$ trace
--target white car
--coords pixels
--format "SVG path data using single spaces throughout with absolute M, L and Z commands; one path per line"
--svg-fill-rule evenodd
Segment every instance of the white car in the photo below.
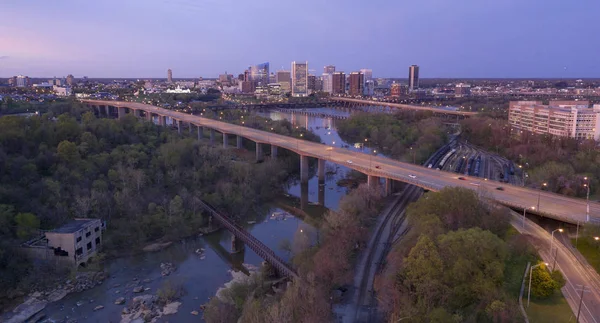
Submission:
M 409 178 L 416 179 L 416 175 L 411 174 L 407 176 L 411 177 Z
M 353 162 L 351 160 L 347 160 L 347 163 L 352 164 Z

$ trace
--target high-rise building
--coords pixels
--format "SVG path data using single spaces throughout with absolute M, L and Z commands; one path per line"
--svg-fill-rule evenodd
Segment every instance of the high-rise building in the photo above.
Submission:
M 364 75 L 360 72 L 352 72 L 349 77 L 349 95 L 352 96 L 361 96 L 363 95 L 364 85 Z
M 16 86 L 19 87 L 28 87 L 30 84 L 30 80 L 28 76 L 26 76 L 20 75 L 16 77 Z
M 415 65 L 411 65 L 409 68 L 408 86 L 410 91 L 412 91 L 419 88 L 419 66 Z
M 468 84 L 460 83 L 455 86 L 455 95 L 456 97 L 460 97 L 469 96 L 471 93 L 471 86 Z
M 276 82 L 280 84 L 280 88 L 281 92 L 285 93 L 290 92 L 291 88 L 291 71 L 281 70 L 276 72 Z
M 257 85 L 266 86 L 269 82 L 269 64 L 270 63 L 266 62 L 264 63 L 252 66 L 249 68 L 250 74 L 250 81 L 254 81 Z
M 545 105 L 540 101 L 514 101 L 509 103 L 509 112 L 508 121 L 512 128 L 520 131 L 524 130 L 540 134 L 549 134 L 564 137 L 569 137 L 577 139 L 589 139 L 600 140 L 600 105 L 594 105 L 592 109 L 589 106 L 589 101 L 550 101 L 549 105 Z
M 328 65 L 324 67 L 324 73 L 331 74 L 335 73 L 335 66 L 333 65 Z
M 368 81 L 372 80 L 372 69 L 360 69 L 360 71 L 364 76 L 364 82 L 366 83 Z
M 171 83 L 173 82 L 172 75 L 172 70 L 170 69 L 168 69 L 167 73 L 168 75 L 167 80 L 170 84 Z
M 346 80 L 344 72 L 334 72 L 332 76 L 332 91 L 331 93 L 335 95 L 341 94 L 345 94 L 346 84 Z
M 270 73 L 269 78 L 269 84 L 272 84 L 277 83 L 276 80 L 276 75 L 274 73 Z
M 314 92 L 316 89 L 316 76 L 314 75 L 309 75 L 308 74 L 307 85 L 309 92 Z
M 308 62 L 302 62 L 302 63 L 293 61 L 291 67 L 292 89 L 292 96 L 308 96 Z
M 66 79 L 66 83 L 70 86 L 72 86 L 74 83 L 75 82 L 74 77 L 73 75 L 69 74 Z
M 333 83 L 332 85 L 333 75 L 334 74 L 327 73 L 323 73 L 322 76 L 322 91 L 325 92 L 330 93 L 330 95 L 333 91 L 332 90 Z
M 374 95 L 375 84 L 374 80 L 366 80 L 364 84 L 363 95 L 366 96 L 370 97 Z

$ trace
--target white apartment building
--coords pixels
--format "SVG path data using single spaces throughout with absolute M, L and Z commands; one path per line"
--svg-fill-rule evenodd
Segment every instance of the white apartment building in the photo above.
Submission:
M 509 123 L 513 129 L 528 131 L 540 134 L 549 134 L 557 136 L 574 138 L 579 140 L 584 139 L 589 139 L 600 140 L 600 105 L 595 105 L 591 108 L 588 101 L 550 101 L 549 105 L 543 105 L 541 101 L 512 101 L 509 107 Z

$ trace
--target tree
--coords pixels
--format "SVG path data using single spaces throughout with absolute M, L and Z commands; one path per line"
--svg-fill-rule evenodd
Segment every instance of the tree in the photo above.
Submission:
M 536 297 L 541 298 L 546 298 L 551 296 L 554 294 L 555 290 L 559 289 L 559 285 L 552 277 L 544 264 L 543 264 L 533 269 L 532 275 L 531 290 L 532 294 Z
M 57 149 L 57 154 L 60 160 L 61 160 L 67 164 L 71 164 L 78 160 L 79 160 L 80 156 L 77 147 L 74 143 L 67 140 L 63 140 L 65 141 L 60 142 Z
M 34 214 L 28 213 L 19 213 L 15 216 L 15 220 L 17 227 L 17 236 L 21 239 L 26 239 L 31 237 L 38 231 L 40 226 L 40 222 L 38 218 Z

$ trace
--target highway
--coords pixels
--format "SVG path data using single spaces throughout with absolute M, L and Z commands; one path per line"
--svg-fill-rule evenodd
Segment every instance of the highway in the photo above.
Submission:
M 583 260 L 578 259 L 579 254 L 573 251 L 568 241 L 569 246 L 564 245 L 557 236 L 558 232 L 555 232 L 554 251 L 550 253 L 552 235 L 533 222 L 527 219 L 523 228 L 522 215 L 513 212 L 511 222 L 516 229 L 523 234 L 527 234 L 535 237 L 536 247 L 543 261 L 548 263 L 551 269 L 554 264 L 554 256 L 558 248 L 556 260 L 556 268 L 562 272 L 566 280 L 566 285 L 561 289 L 575 316 L 578 310 L 582 286 L 586 286 L 581 307 L 580 322 L 595 323 L 600 323 L 600 277 L 593 267 L 592 267 Z M 527 302 L 527 290 L 524 294 L 523 304 L 526 307 Z M 575 322 L 574 317 L 570 322 Z
M 363 105 L 380 106 L 390 107 L 402 109 L 416 110 L 427 111 L 452 115 L 469 116 L 477 115 L 477 112 L 463 111 L 448 110 L 437 107 L 431 106 L 424 106 L 404 104 L 397 103 L 393 103 L 378 101 L 367 100 L 347 98 L 339 97 L 333 97 L 329 100 L 336 101 L 347 102 L 351 103 L 355 103 Z
M 478 191 L 488 198 L 495 200 L 504 205 L 520 209 L 528 207 L 528 211 L 569 223 L 586 222 L 586 203 L 584 199 L 573 198 L 548 192 L 483 179 L 476 177 L 462 176 L 455 173 L 431 169 L 421 166 L 402 162 L 383 157 L 354 152 L 343 148 L 334 147 L 246 127 L 231 124 L 184 113 L 168 110 L 141 103 L 110 101 L 82 100 L 82 102 L 95 105 L 104 105 L 142 110 L 188 123 L 213 129 L 220 132 L 239 136 L 261 143 L 270 144 L 293 151 L 302 155 L 321 159 L 351 168 L 369 175 L 383 177 L 416 185 L 428 190 L 436 191 L 448 186 L 453 187 L 458 186 Z M 590 215 L 595 218 L 600 216 L 600 203 L 590 202 Z M 531 210 L 531 206 L 536 208 L 539 196 L 541 210 Z M 504 190 L 496 190 L 500 186 Z

